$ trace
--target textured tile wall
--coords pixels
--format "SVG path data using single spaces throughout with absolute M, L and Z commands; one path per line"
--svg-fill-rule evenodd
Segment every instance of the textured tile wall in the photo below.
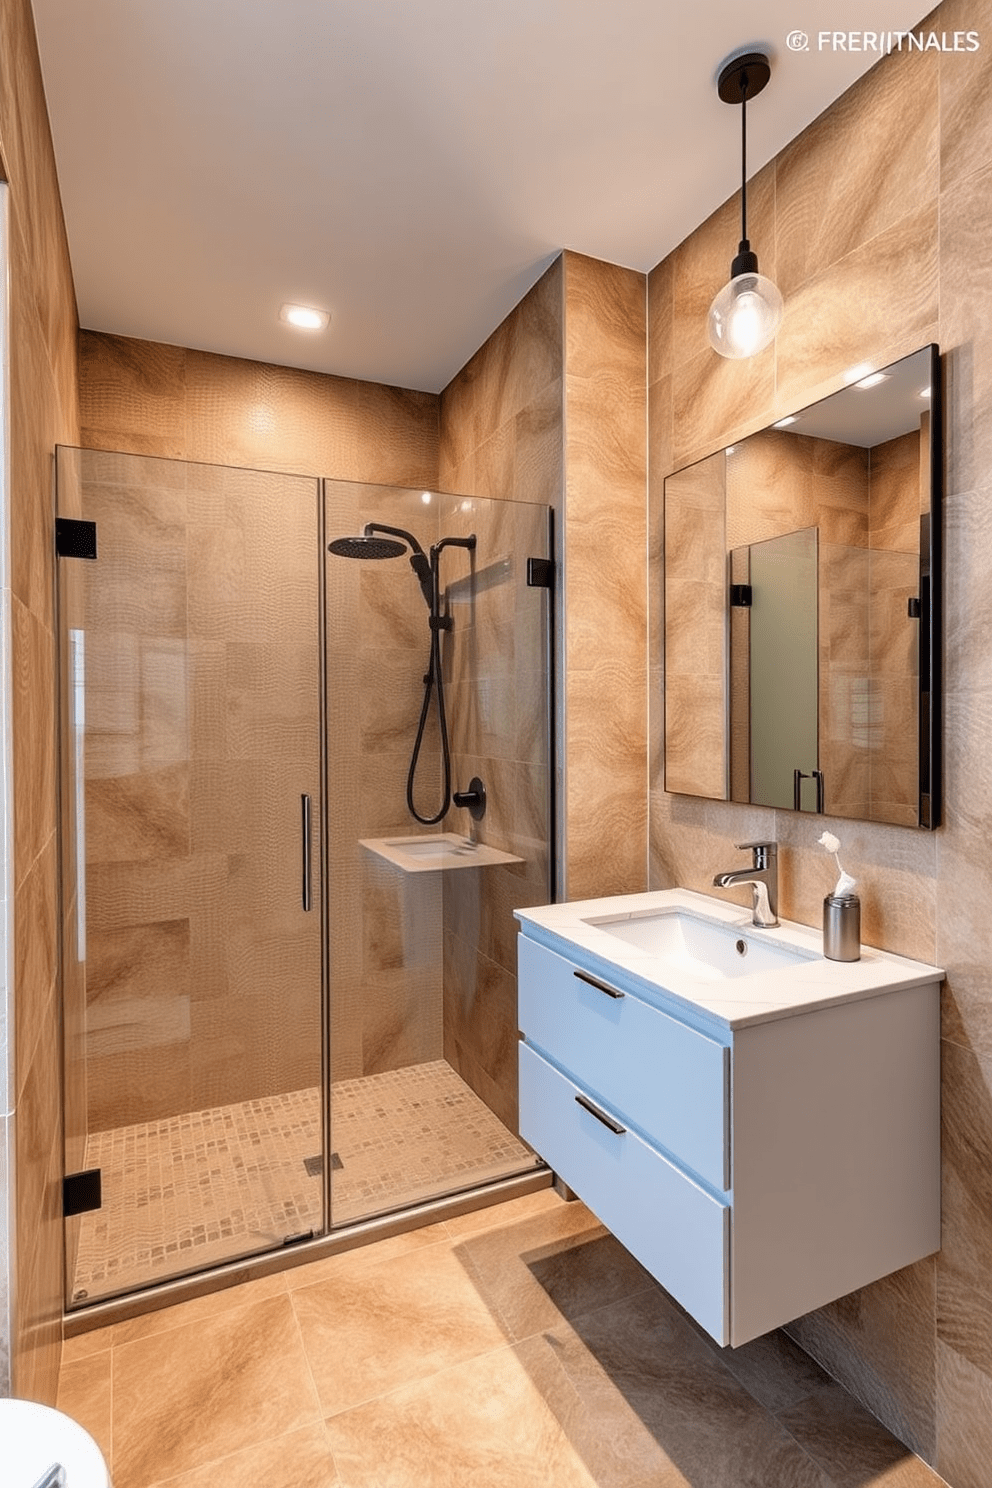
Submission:
M 564 601 L 561 614 L 564 636 L 565 895 L 570 899 L 644 889 L 647 869 L 646 764 L 646 480 L 647 476 L 646 335 L 646 287 L 644 275 L 568 252 L 563 256 L 565 335 L 565 493 L 562 514 Z
M 7 1234 L 0 1241 L 0 1252 L 8 1254 L 16 1335 L 9 1338 L 9 1313 L 0 1311 L 0 1336 L 10 1343 L 13 1389 L 20 1395 L 54 1403 L 61 1340 L 62 1226 L 58 1210 L 62 1168 L 61 1055 L 55 960 L 56 838 L 53 594 L 52 453 L 56 442 L 77 440 L 76 315 L 73 288 L 29 0 L 3 0 L 0 9 L 0 163 L 9 183 L 10 403 L 10 652 L 12 679 L 14 850 L 12 881 L 14 1074 L 6 1126 L 16 1189 L 15 1227 L 19 1245 Z M 7 1207 L 0 1201 L 0 1226 Z
M 759 174 L 751 239 L 786 296 L 786 318 L 775 346 L 740 366 L 707 354 L 700 342 L 707 303 L 723 280 L 736 237 L 733 201 L 703 225 L 650 275 L 651 549 L 655 564 L 662 558 L 661 487 L 666 473 L 840 386 L 844 368 L 866 359 L 882 364 L 937 339 L 943 352 L 946 407 L 944 825 L 935 835 L 884 825 L 836 822 L 848 865 L 860 877 L 865 941 L 945 966 L 943 1069 L 944 1172 L 943 1247 L 939 1255 L 796 1323 L 795 1336 L 956 1488 L 984 1488 L 992 1455 L 992 1211 L 992 933 L 987 910 L 992 887 L 987 840 L 992 794 L 987 745 L 992 719 L 992 528 L 989 469 L 992 458 L 992 276 L 986 244 L 992 223 L 992 118 L 985 102 L 992 87 L 992 51 L 894 56 L 883 60 Z M 654 661 L 651 702 L 651 883 L 709 889 L 713 872 L 732 862 L 732 842 L 768 835 L 779 839 L 784 914 L 816 925 L 829 876 L 811 824 L 790 814 L 666 795 L 661 786 L 661 667 Z M 940 31 L 975 29 L 992 37 L 992 3 L 949 0 L 924 24 Z M 661 617 L 651 614 L 652 656 L 656 657 Z
M 556 512 L 558 566 L 558 896 L 571 898 L 643 888 L 646 880 L 645 662 L 646 296 L 645 276 L 566 251 L 441 394 L 441 487 L 551 505 Z M 511 871 L 491 871 L 479 911 L 494 960 L 485 965 L 446 934 L 446 1045 L 482 1096 L 515 1120 L 515 1097 L 504 1098 L 515 1082 L 515 929 L 507 911 L 547 898 L 543 865 L 528 885 Z M 508 827 L 508 843 L 539 831 L 541 791 L 534 776 Z M 485 719 L 475 719 L 466 760 L 488 755 Z M 450 905 L 467 925 L 465 883 L 451 890 Z M 494 1043 L 486 1009 L 499 1007 L 500 1036 Z M 471 990 L 486 979 L 493 991 L 477 1000 Z M 486 684 L 511 689 L 509 673 Z M 497 1062 L 505 1072 L 494 1084 L 492 1069 Z M 519 666 L 512 692 L 520 699 Z
M 438 396 L 83 330 L 79 337 L 81 442 L 87 447 L 338 479 L 406 486 L 436 484 L 438 451 Z
M 453 606 L 454 628 L 444 650 L 449 686 L 453 772 L 459 789 L 477 772 L 487 785 L 488 807 L 479 838 L 524 859 L 518 864 L 449 873 L 444 883 L 444 1054 L 451 1064 L 513 1131 L 517 1123 L 516 908 L 548 901 L 548 807 L 550 784 L 547 737 L 546 604 L 541 591 L 525 588 L 526 558 L 546 551 L 546 507 L 562 510 L 563 264 L 559 258 L 441 394 L 440 486 L 445 490 L 492 499 L 446 505 L 443 529 L 456 535 L 476 531 L 475 579 Z M 466 813 L 453 810 L 445 824 L 449 830 L 467 831 Z M 501 510 L 503 500 L 536 504 Z

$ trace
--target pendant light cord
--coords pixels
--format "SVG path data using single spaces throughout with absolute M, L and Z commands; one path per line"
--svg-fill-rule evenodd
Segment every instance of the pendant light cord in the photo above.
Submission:
M 741 249 L 748 242 L 747 226 L 746 163 L 746 105 L 748 85 L 748 77 L 745 70 L 741 75 L 742 159 L 742 218 Z

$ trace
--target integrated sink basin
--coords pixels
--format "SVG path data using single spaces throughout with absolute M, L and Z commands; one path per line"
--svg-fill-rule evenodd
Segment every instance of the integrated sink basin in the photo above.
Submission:
M 701 980 L 717 981 L 748 976 L 803 964 L 816 958 L 815 954 L 787 944 L 778 945 L 765 938 L 757 938 L 739 925 L 721 925 L 685 909 L 674 909 L 631 915 L 584 918 L 582 922 L 652 955 L 664 966 Z

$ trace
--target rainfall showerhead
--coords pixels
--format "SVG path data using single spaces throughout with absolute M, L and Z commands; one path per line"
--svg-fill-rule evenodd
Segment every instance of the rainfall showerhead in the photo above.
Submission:
M 330 552 L 347 558 L 368 559 L 373 560 L 391 558 L 403 555 L 406 550 L 405 544 L 399 540 L 366 535 L 344 537 L 333 540 L 328 546 Z
M 382 559 L 400 556 L 409 548 L 409 561 L 417 577 L 426 603 L 430 610 L 433 603 L 433 582 L 430 562 L 421 545 L 414 535 L 403 529 L 375 523 L 367 523 L 362 535 L 345 537 L 334 540 L 328 544 L 329 551 L 339 556 L 362 559 Z

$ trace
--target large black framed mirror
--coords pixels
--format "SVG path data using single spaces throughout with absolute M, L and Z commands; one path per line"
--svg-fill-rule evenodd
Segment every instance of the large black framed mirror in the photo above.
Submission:
M 938 347 L 932 344 L 884 368 L 853 368 L 848 387 L 668 477 L 665 483 L 665 787 L 669 792 L 932 829 L 940 821 L 940 543 L 941 457 Z

